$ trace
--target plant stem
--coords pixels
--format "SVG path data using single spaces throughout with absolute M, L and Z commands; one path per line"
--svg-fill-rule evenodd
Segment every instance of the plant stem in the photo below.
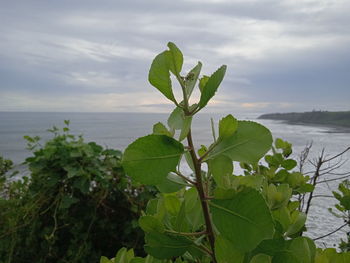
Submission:
M 193 185 L 196 185 L 196 182 L 193 181 L 180 173 L 181 172 L 176 171 L 175 172 L 178 176 L 182 178 L 187 182 Z
M 195 186 L 197 189 L 201 203 L 202 208 L 206 226 L 206 230 L 208 239 L 211 247 L 212 253 L 212 258 L 214 263 L 216 263 L 215 252 L 215 238 L 212 224 L 211 219 L 208 203 L 207 204 L 208 201 L 205 194 L 204 189 L 201 172 L 201 163 L 198 159 L 196 155 L 191 133 L 191 129 L 188 133 L 187 137 L 188 145 L 190 149 L 190 152 L 193 163 L 194 164 L 196 180 L 196 184 Z
M 178 232 L 176 231 L 166 230 L 164 231 L 170 234 L 185 236 L 198 236 L 207 234 L 207 232 L 206 231 L 196 232 Z

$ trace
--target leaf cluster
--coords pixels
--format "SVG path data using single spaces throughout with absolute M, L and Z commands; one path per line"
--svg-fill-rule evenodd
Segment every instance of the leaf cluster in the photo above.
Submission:
M 7 172 L 13 168 L 13 162 L 11 160 L 3 158 L 4 157 L 0 156 L 0 176 L 2 176 L 6 174 Z
M 307 182 L 310 178 L 293 169 L 298 165 L 296 161 L 290 158 L 292 147 L 289 143 L 278 138 L 272 146 L 272 135 L 267 128 L 255 122 L 238 120 L 229 114 L 219 121 L 217 131 L 212 121 L 213 142 L 209 145 L 203 145 L 199 148 L 194 147 L 191 130 L 192 118 L 207 105 L 216 92 L 224 77 L 226 66 L 222 66 L 210 76 L 200 76 L 202 65 L 200 61 L 188 74 L 182 75 L 183 57 L 181 51 L 172 43 L 168 43 L 168 49 L 157 56 L 152 63 L 149 75 L 149 82 L 176 105 L 166 124 L 158 123 L 153 126 L 153 134 L 142 137 L 130 144 L 125 151 L 122 164 L 128 176 L 141 183 L 155 186 L 160 192 L 155 199 L 150 200 L 144 213 L 139 220 L 139 224 L 145 232 L 145 250 L 152 259 L 175 262 L 182 260 L 186 262 L 238 262 L 245 263 L 268 262 L 308 263 L 315 262 L 328 262 L 328 252 L 317 250 L 313 241 L 301 235 L 305 229 L 306 214 L 300 211 L 300 203 L 292 198 L 313 191 L 315 187 Z M 175 99 L 171 76 L 177 80 L 182 91 L 183 96 L 181 100 Z M 195 87 L 197 82 L 200 94 L 198 103 L 190 105 L 190 97 Z M 191 174 L 183 174 L 180 166 L 186 161 L 191 170 Z M 237 174 L 234 168 L 238 164 L 241 168 L 243 174 Z M 122 262 L 135 262 L 131 260 Z M 186 138 L 187 144 L 183 142 Z
M 344 220 L 345 224 L 342 226 L 348 225 L 349 227 L 350 221 L 350 181 L 348 180 L 344 180 L 343 182 L 338 185 L 338 188 L 339 192 L 335 191 L 333 191 L 333 195 L 337 201 L 339 202 L 335 204 L 335 207 L 337 211 L 335 211 L 331 208 L 329 208 L 329 211 L 335 216 Z M 343 251 L 350 251 L 350 236 L 348 231 L 347 236 L 347 240 L 342 239 L 339 245 L 339 248 Z
M 53 138 L 41 146 L 39 138 L 26 137 L 30 147 L 33 151 L 33 155 L 25 160 L 31 174 L 15 181 L 9 181 L 3 186 L 0 201 L 0 262 L 86 262 L 96 262 L 102 254 L 113 257 L 115 249 L 125 246 L 132 247 L 139 253 L 143 254 L 143 233 L 137 226 L 137 220 L 148 201 L 156 192 L 153 187 L 133 186 L 130 179 L 125 174 L 121 164 L 122 152 L 105 148 L 93 142 L 86 143 L 82 136 L 75 136 L 69 133 L 68 121 L 65 126 L 62 130 L 55 127 L 49 131 L 53 133 Z

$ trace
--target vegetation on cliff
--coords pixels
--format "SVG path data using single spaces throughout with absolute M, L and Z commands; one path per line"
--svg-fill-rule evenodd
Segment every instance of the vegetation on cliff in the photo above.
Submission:
M 264 114 L 258 117 L 258 119 L 284 120 L 293 123 L 317 124 L 326 125 L 330 125 L 346 127 L 350 127 L 350 111 L 328 112 L 330 111 L 312 111 L 310 112 L 302 112 L 280 113 L 276 113 Z

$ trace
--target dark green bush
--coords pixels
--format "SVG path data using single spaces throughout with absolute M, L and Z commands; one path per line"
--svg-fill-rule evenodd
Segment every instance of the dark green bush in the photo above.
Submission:
M 129 178 L 125 175 L 120 163 L 122 152 L 104 148 L 94 142 L 86 143 L 81 136 L 77 137 L 69 134 L 68 123 L 61 133 L 55 126 L 51 131 L 55 136 L 42 146 L 39 142 L 39 138 L 26 136 L 29 148 L 33 150 L 33 156 L 25 159 L 30 171 L 30 176 L 11 182 L 7 182 L 2 185 L 0 204 L 0 262 L 12 263 L 33 262 L 41 263 L 48 262 L 97 262 L 101 255 L 114 256 L 116 249 L 125 246 L 135 248 L 139 253 L 143 254 L 143 233 L 137 226 L 137 221 L 141 211 L 153 194 L 152 189 L 141 186 L 132 186 Z
M 1 156 L 0 157 L 0 176 L 2 176 L 6 174 L 12 167 L 13 163 L 11 160 L 5 159 Z

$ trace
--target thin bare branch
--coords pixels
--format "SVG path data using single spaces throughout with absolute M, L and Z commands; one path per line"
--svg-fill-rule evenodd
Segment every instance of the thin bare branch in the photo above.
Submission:
M 346 223 L 336 229 L 335 230 L 328 233 L 324 235 L 313 239 L 315 241 L 331 235 L 335 233 L 343 228 L 348 225 L 348 222 L 346 222 Z
M 350 151 L 350 147 L 346 148 L 345 150 L 338 154 L 328 159 L 325 159 L 325 162 L 328 162 L 341 156 L 348 151 Z
M 349 174 L 345 176 L 344 176 L 331 179 L 323 180 L 324 181 L 319 181 L 318 184 L 323 183 L 328 183 L 328 182 L 340 180 L 345 179 L 349 177 L 350 177 L 350 174 Z
M 319 194 L 321 195 L 314 195 L 313 198 L 319 198 L 317 197 L 328 198 L 334 198 L 334 196 L 330 195 L 325 195 Z

